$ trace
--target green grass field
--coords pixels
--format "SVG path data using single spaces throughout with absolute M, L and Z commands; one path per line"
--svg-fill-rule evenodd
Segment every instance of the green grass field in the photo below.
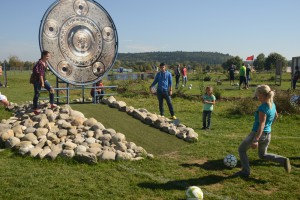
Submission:
M 279 154 L 291 158 L 292 174 L 287 174 L 282 166 L 275 163 L 267 162 L 259 159 L 256 150 L 249 150 L 250 165 L 252 172 L 250 179 L 244 179 L 231 176 L 239 170 L 239 165 L 233 169 L 226 168 L 223 163 L 223 158 L 230 153 L 238 156 L 237 148 L 245 136 L 250 132 L 253 121 L 253 115 L 235 115 L 228 112 L 229 108 L 239 103 L 238 99 L 242 97 L 251 99 L 256 84 L 267 83 L 277 90 L 286 90 L 290 87 L 289 74 L 284 74 L 282 86 L 274 86 L 274 81 L 270 81 L 272 73 L 256 74 L 249 90 L 240 90 L 235 86 L 229 86 L 229 81 L 223 81 L 222 85 L 216 86 L 215 79 L 225 79 L 227 75 L 211 74 L 213 80 L 209 82 L 202 82 L 197 75 L 189 76 L 189 84 L 193 84 L 192 90 L 183 89 L 184 94 L 198 97 L 202 87 L 209 84 L 221 90 L 222 97 L 232 98 L 230 101 L 224 100 L 218 100 L 212 117 L 212 130 L 208 131 L 201 130 L 202 124 L 201 118 L 202 110 L 202 103 L 196 98 L 191 99 L 178 97 L 173 98 L 173 105 L 177 116 L 183 124 L 193 128 L 199 135 L 199 141 L 195 143 L 187 143 L 172 136 L 143 124 L 125 113 L 116 110 L 105 105 L 83 104 L 71 104 L 71 107 L 84 113 L 86 117 L 93 117 L 104 124 L 105 128 L 113 128 L 117 131 L 125 134 L 128 141 L 132 141 L 146 149 L 148 153 L 154 154 L 155 158 L 132 162 L 101 162 L 96 165 L 79 164 L 72 160 L 59 159 L 52 161 L 34 159 L 20 156 L 9 150 L 0 152 L 0 199 L 131 199 L 159 200 L 166 199 L 185 199 L 185 189 L 189 186 L 194 185 L 199 187 L 204 191 L 204 200 L 225 199 L 256 199 L 260 200 L 289 199 L 300 199 L 300 155 L 299 146 L 300 142 L 299 129 L 300 114 L 281 115 L 280 120 L 273 125 L 272 139 L 268 152 Z M 29 73 L 9 72 L 9 87 L 0 89 L 12 102 L 20 103 L 32 100 L 33 94 L 33 87 L 28 83 Z M 156 97 L 151 95 L 141 95 L 136 92 L 150 85 L 151 80 L 132 86 L 126 93 L 117 95 L 115 99 L 125 101 L 128 105 L 138 108 L 145 108 L 153 113 L 158 112 L 158 103 Z M 12 114 L 0 107 L 0 119 L 6 119 Z M 72 99 L 80 96 L 79 92 L 74 91 Z M 54 76 L 50 81 L 54 86 Z M 106 85 L 110 84 L 105 80 Z

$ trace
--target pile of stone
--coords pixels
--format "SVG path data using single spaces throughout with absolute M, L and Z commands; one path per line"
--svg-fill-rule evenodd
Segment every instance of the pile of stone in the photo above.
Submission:
M 0 124 L 0 145 L 8 148 L 12 148 L 22 155 L 29 155 L 29 156 L 42 159 L 45 158 L 53 160 L 60 156 L 67 158 L 73 158 L 78 161 L 91 164 L 104 160 L 140 160 L 148 157 L 152 158 L 153 154 L 148 154 L 146 150 L 132 142 L 127 142 L 124 134 L 116 132 L 114 129 L 106 128 L 99 122 L 93 118 L 88 119 L 80 112 L 72 109 L 69 105 L 60 106 L 52 110 L 47 104 L 41 107 L 41 114 L 35 115 L 32 111 L 30 103 L 19 106 L 14 106 L 13 111 L 16 115 L 7 120 L 2 120 Z
M 106 104 L 111 107 L 116 108 L 121 111 L 125 112 L 131 116 L 137 119 L 146 124 L 154 127 L 172 135 L 175 135 L 177 138 L 182 139 L 188 142 L 197 142 L 198 140 L 198 135 L 193 129 L 182 124 L 177 124 L 173 123 L 173 121 L 167 118 L 152 113 L 143 108 L 141 108 L 135 109 L 135 108 L 131 106 L 127 106 L 125 102 L 121 101 L 117 101 L 113 96 L 111 96 L 107 98 L 103 98 L 103 103 Z

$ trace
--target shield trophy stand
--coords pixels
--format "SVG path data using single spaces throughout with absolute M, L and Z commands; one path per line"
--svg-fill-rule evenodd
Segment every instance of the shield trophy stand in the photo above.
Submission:
M 116 59 L 118 50 L 118 38 L 117 31 L 112 19 L 106 10 L 99 4 L 92 0 L 57 0 L 46 11 L 41 22 L 39 32 L 39 42 L 41 51 L 46 50 L 50 52 L 51 56 L 48 62 L 49 69 L 55 74 L 57 78 L 56 85 L 58 90 L 56 90 L 57 102 L 59 99 L 59 83 L 67 83 L 67 103 L 69 103 L 69 84 L 79 86 L 83 89 L 83 100 L 84 98 L 84 87 L 103 79 L 110 71 Z

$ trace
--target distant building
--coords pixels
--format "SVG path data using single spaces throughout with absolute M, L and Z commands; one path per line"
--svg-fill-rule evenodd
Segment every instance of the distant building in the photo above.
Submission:
M 131 73 L 134 71 L 132 69 L 128 69 L 121 67 L 120 67 L 116 69 L 111 70 L 114 72 L 118 72 L 121 73 L 126 72 Z

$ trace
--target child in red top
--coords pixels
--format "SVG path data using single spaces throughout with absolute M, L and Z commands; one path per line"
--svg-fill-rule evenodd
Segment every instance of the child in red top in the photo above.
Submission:
M 92 88 L 90 93 L 93 98 L 95 98 L 95 102 L 98 103 L 102 102 L 102 100 L 104 93 L 104 89 L 102 87 L 104 86 L 102 80 L 98 81 L 95 85 L 95 88 Z M 96 91 L 96 95 L 95 93 Z

